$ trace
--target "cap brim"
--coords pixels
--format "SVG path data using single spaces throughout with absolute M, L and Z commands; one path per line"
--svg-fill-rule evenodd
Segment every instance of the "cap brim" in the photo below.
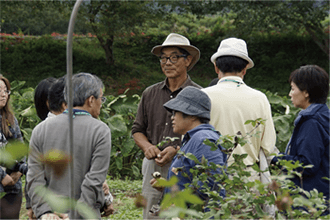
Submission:
M 157 56 L 160 56 L 162 48 L 167 47 L 178 47 L 186 50 L 193 58 L 190 64 L 187 69 L 187 71 L 191 70 L 196 63 L 197 63 L 200 58 L 200 52 L 198 48 L 194 46 L 190 45 L 180 45 L 173 44 L 169 45 L 159 45 L 152 48 L 151 53 L 152 53 Z
M 211 62 L 215 64 L 217 58 L 223 56 L 236 56 L 241 58 L 247 61 L 248 61 L 247 69 L 249 69 L 253 67 L 254 67 L 254 62 L 247 56 L 243 54 L 236 53 L 232 51 L 220 51 L 222 52 L 217 51 L 216 53 L 212 55 L 211 60 Z
M 170 112 L 174 111 L 178 111 L 184 113 L 188 115 L 196 116 L 206 118 L 210 119 L 209 118 L 209 111 L 205 111 L 201 112 L 201 110 L 190 104 L 181 100 L 175 99 L 171 99 L 171 100 L 167 102 L 163 105 L 166 110 Z

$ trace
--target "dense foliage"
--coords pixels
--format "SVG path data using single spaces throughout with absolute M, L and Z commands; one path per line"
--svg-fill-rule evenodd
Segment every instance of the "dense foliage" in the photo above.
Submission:
M 143 89 L 152 84 L 163 80 L 164 76 L 161 72 L 158 59 L 150 53 L 151 48 L 163 42 L 167 35 L 159 34 L 147 35 L 132 33 L 132 35 L 123 36 L 114 43 L 114 55 L 116 59 L 116 64 L 111 66 L 107 65 L 104 59 L 104 52 L 93 35 L 79 36 L 75 37 L 73 48 L 73 72 L 88 72 L 96 74 L 105 82 L 107 94 L 117 95 L 130 88 L 129 94 L 141 94 Z M 273 34 L 275 35 L 261 34 L 254 34 L 254 40 L 247 40 L 249 55 L 255 63 L 255 67 L 249 70 L 244 79 L 249 86 L 260 89 L 264 89 L 282 95 L 287 95 L 289 91 L 288 77 L 291 72 L 302 65 L 309 64 L 315 64 L 327 69 L 329 61 L 327 57 L 308 36 Z M 66 36 L 55 33 L 47 36 L 35 37 L 12 35 L 6 36 L 2 35 L 1 42 L 1 73 L 11 81 L 18 79 L 26 82 L 27 87 L 35 87 L 42 79 L 52 76 L 57 78 L 66 74 Z M 196 33 L 188 36 L 192 44 L 198 47 L 201 52 L 201 59 L 189 73 L 192 79 L 205 88 L 216 76 L 213 65 L 209 60 L 211 56 L 217 49 L 224 35 L 215 35 L 207 33 Z M 133 78 L 137 79 L 135 85 L 130 83 Z
M 128 95 L 127 91 L 118 96 L 106 95 L 106 101 L 101 110 L 100 119 L 110 127 L 112 135 L 112 144 L 111 159 L 109 171 L 109 175 L 116 177 L 123 177 L 128 176 L 137 179 L 141 177 L 140 171 L 142 163 L 143 155 L 142 151 L 136 146 L 131 135 L 131 128 L 134 121 L 140 97 L 139 95 Z M 24 139 L 29 142 L 33 129 L 40 121 L 36 114 L 34 103 L 33 104 L 34 89 L 30 87 L 26 87 L 22 81 L 13 81 L 12 86 L 11 103 L 15 112 L 21 129 L 24 135 Z M 266 94 L 271 104 L 274 122 L 277 134 L 277 141 L 276 146 L 283 152 L 290 137 L 293 129 L 293 122 L 298 110 L 294 108 L 288 99 L 273 93 L 266 91 Z M 130 83 L 133 87 L 136 83 L 132 81 Z
M 165 195 L 161 205 L 161 216 L 168 218 L 178 217 L 186 219 L 196 218 L 201 219 L 274 219 L 328 219 L 330 215 L 324 216 L 320 215 L 327 209 L 325 197 L 315 189 L 308 192 L 297 186 L 289 179 L 294 176 L 298 176 L 302 179 L 302 173 L 304 169 L 312 167 L 312 165 L 304 166 L 298 161 L 294 164 L 292 161 L 280 160 L 282 170 L 275 167 L 264 170 L 260 170 L 258 164 L 255 163 L 249 172 L 247 167 L 243 161 L 247 154 L 239 155 L 233 155 L 235 162 L 228 166 L 210 163 L 204 158 L 200 161 L 191 153 L 178 152 L 180 157 L 185 157 L 193 161 L 198 165 L 191 169 L 192 177 L 184 173 L 185 167 L 176 167 L 178 171 L 183 172 L 182 175 L 190 179 L 191 183 L 187 183 L 185 190 L 181 191 L 172 190 L 171 194 Z M 250 135 L 246 138 L 238 134 L 237 135 L 221 136 L 217 143 L 219 143 L 227 150 L 223 150 L 230 156 L 234 148 L 240 144 L 243 148 Z M 262 174 L 263 176 L 268 170 L 273 174 L 267 183 L 261 181 L 261 177 L 256 180 L 250 179 L 251 175 L 251 170 Z M 213 179 L 221 189 L 226 189 L 226 196 L 222 197 L 208 186 L 209 179 Z M 174 176 L 170 181 L 158 180 L 159 186 L 173 187 L 176 182 Z M 202 201 L 193 193 L 198 189 L 209 197 L 207 201 Z M 263 120 L 250 120 L 253 126 L 262 126 Z M 208 144 L 212 150 L 218 149 L 216 144 L 206 140 L 204 143 Z M 212 174 L 210 170 L 221 169 L 221 174 Z M 270 212 L 265 209 L 265 206 L 272 207 L 274 211 Z M 201 181 L 205 184 L 200 186 L 197 181 Z M 187 210 L 187 203 L 190 203 L 190 208 Z M 251 130 L 251 135 L 258 135 Z M 202 212 L 207 208 L 210 212 Z M 301 172 L 298 172 L 299 168 L 303 168 Z

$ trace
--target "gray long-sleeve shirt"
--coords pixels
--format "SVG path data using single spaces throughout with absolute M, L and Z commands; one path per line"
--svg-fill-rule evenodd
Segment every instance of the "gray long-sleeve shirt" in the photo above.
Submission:
M 74 189 L 75 199 L 79 202 L 85 203 L 94 210 L 95 214 L 100 218 L 100 209 L 104 201 L 104 194 L 102 190 L 102 185 L 105 180 L 110 161 L 111 143 L 111 135 L 109 127 L 104 123 L 88 115 L 75 115 L 73 120 L 74 152 L 73 160 L 74 164 Z M 38 186 L 43 186 L 50 190 L 55 194 L 70 197 L 70 180 L 69 167 L 67 167 L 63 175 L 58 177 L 49 165 L 41 164 L 39 160 L 41 154 L 45 154 L 50 150 L 56 149 L 61 150 L 69 154 L 69 122 L 67 114 L 62 114 L 54 118 L 51 118 L 42 122 L 34 128 L 30 143 L 31 152 L 28 161 L 29 170 L 27 176 L 28 188 L 28 193 L 31 198 L 31 203 L 34 213 L 38 217 L 47 212 L 54 212 L 51 208 L 43 199 L 41 195 L 36 193 L 35 190 Z M 80 219 L 83 216 L 75 216 Z

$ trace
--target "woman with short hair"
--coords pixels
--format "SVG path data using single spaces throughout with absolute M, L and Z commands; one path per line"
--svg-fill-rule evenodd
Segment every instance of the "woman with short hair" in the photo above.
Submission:
M 301 187 L 305 190 L 309 191 L 316 189 L 324 195 L 329 202 L 329 174 L 330 170 L 329 159 L 329 138 L 329 120 L 330 110 L 326 104 L 329 91 L 329 74 L 323 69 L 316 65 L 307 65 L 299 68 L 292 72 L 289 79 L 291 86 L 291 90 L 289 95 L 294 106 L 302 109 L 295 120 L 294 125 L 294 130 L 291 139 L 288 144 L 283 157 L 274 157 L 271 163 L 276 164 L 278 159 L 291 160 L 294 162 L 298 161 L 304 165 L 314 165 L 310 168 L 300 169 L 296 170 L 302 173 L 302 182 L 297 175 L 292 180 L 297 186 Z M 327 179 L 322 178 L 327 177 Z

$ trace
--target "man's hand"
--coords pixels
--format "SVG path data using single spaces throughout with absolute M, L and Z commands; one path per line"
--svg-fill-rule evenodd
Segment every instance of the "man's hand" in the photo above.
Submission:
M 101 217 L 105 217 L 109 216 L 109 215 L 114 213 L 114 211 L 113 204 L 111 204 L 105 208 L 103 213 L 102 213 Z
M 109 188 L 109 186 L 107 184 L 106 179 L 102 186 L 103 191 L 105 195 L 108 195 L 110 193 Z
M 37 219 L 36 216 L 35 216 L 33 211 L 32 208 L 29 208 L 27 212 L 27 214 L 29 218 L 29 220 L 33 220 Z
M 7 174 L 2 180 L 1 183 L 3 186 L 11 186 L 15 184 L 15 183 L 12 177 Z
M 149 160 L 156 158 L 158 154 L 162 153 L 161 152 L 158 147 L 154 146 L 155 145 L 150 145 L 144 153 L 146 158 Z
M 13 179 L 14 183 L 15 185 L 16 183 L 20 178 L 22 175 L 22 173 L 18 171 L 16 172 L 14 172 L 10 174 L 10 177 Z
M 167 147 L 157 155 L 157 158 L 155 160 L 156 164 L 162 167 L 163 166 L 171 162 L 172 162 L 172 160 L 176 154 L 177 152 L 180 148 L 179 145 L 176 150 L 174 147 L 170 146 Z

